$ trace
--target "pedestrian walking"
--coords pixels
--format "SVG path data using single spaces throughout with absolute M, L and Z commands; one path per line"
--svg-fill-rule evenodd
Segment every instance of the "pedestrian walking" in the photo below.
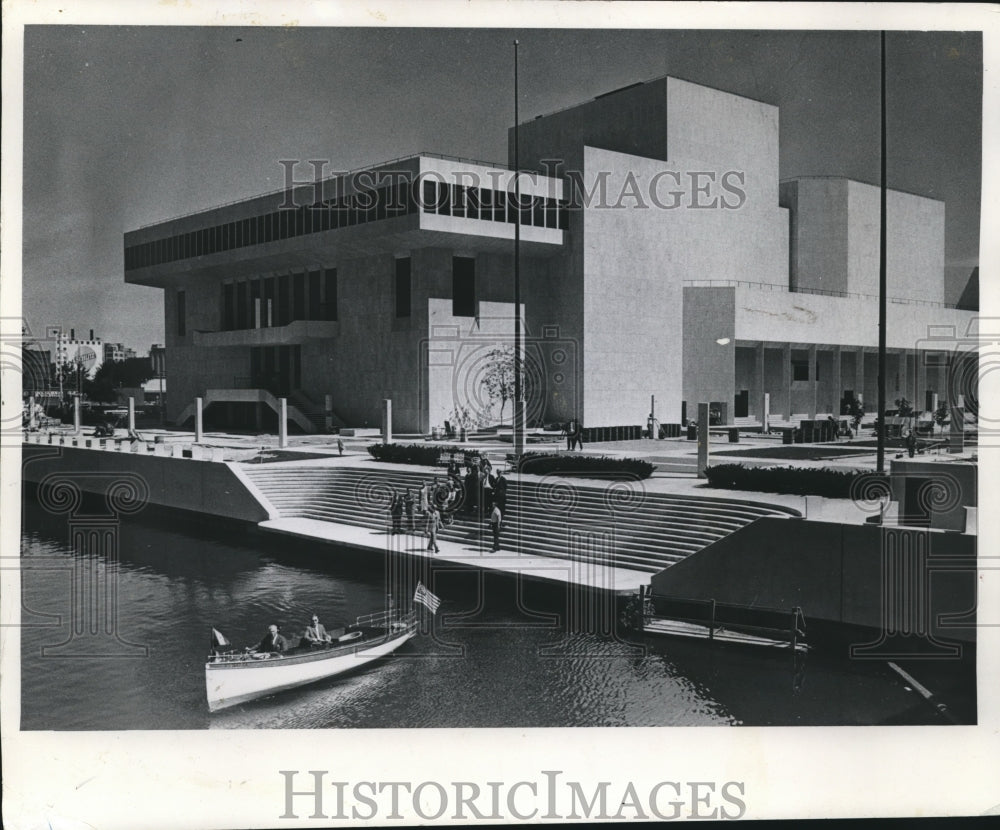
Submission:
M 344 444 L 342 438 L 338 436 L 337 441 L 337 445 L 338 451 L 340 456 L 343 456 L 344 448 Z
M 575 422 L 571 420 L 564 426 L 564 431 L 566 435 L 567 443 L 567 449 L 568 451 L 573 449 L 573 444 L 575 432 Z
M 493 495 L 493 503 L 500 508 L 502 513 L 506 513 L 507 479 L 502 471 L 495 476 L 491 482 Z
M 574 447 L 578 444 L 581 451 L 584 449 L 583 436 L 583 427 L 582 422 L 577 418 L 574 423 L 575 429 L 573 439 L 574 437 Z
M 429 538 L 428 542 L 427 549 L 435 552 L 439 552 L 437 537 L 441 524 L 441 515 L 437 508 L 432 504 L 427 512 L 426 529 Z
M 500 535 L 503 518 L 503 514 L 498 505 L 494 504 L 490 519 L 490 523 L 493 537 L 493 544 L 492 551 L 496 552 L 500 550 Z
M 390 507 L 390 513 L 392 521 L 392 534 L 394 535 L 402 533 L 402 521 L 404 509 L 403 498 L 400 494 L 394 493 Z
M 413 533 L 416 529 L 415 522 L 415 503 L 412 491 L 409 487 L 406 491 L 404 502 L 404 508 L 407 521 L 407 525 L 409 532 Z

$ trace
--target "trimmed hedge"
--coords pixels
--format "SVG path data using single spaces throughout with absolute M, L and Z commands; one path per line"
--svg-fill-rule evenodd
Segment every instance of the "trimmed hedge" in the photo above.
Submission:
M 645 479 L 651 475 L 654 468 L 652 464 L 643 460 L 631 458 L 597 457 L 534 452 L 522 454 L 518 471 L 537 475 L 558 474 L 573 474 L 596 478 L 621 478 L 623 474 L 634 479 Z
M 707 467 L 705 471 L 710 485 L 715 488 L 801 495 L 815 495 L 833 498 L 852 498 L 852 485 L 861 477 L 873 479 L 873 472 L 822 468 L 778 467 L 746 467 L 740 464 L 723 464 Z M 888 488 L 888 476 L 884 476 L 885 484 Z
M 441 462 L 442 458 L 447 459 L 453 453 L 459 458 L 464 455 L 466 457 L 479 456 L 480 452 L 453 445 L 446 446 L 419 444 L 373 444 L 367 448 L 369 453 L 375 460 L 385 462 L 430 466 L 434 466 Z

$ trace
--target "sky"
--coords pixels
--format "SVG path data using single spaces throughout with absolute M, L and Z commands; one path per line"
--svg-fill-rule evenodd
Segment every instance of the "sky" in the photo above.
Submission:
M 505 162 L 507 129 L 513 122 L 513 38 L 519 39 L 520 114 L 523 121 L 631 83 L 669 74 L 780 106 L 780 176 L 829 175 L 879 183 L 879 37 L 877 32 L 601 30 L 391 29 L 275 27 L 28 26 L 25 31 L 23 313 L 33 334 L 59 324 L 134 348 L 141 354 L 163 339 L 162 291 L 123 283 L 122 235 L 130 229 L 280 188 L 284 174 L 281 159 L 325 159 L 332 173 L 424 151 Z M 888 186 L 946 201 L 946 300 L 955 302 L 979 256 L 981 168 L 982 40 L 979 33 L 918 32 L 887 35 Z M 305 179 L 312 169 L 303 163 L 296 172 Z

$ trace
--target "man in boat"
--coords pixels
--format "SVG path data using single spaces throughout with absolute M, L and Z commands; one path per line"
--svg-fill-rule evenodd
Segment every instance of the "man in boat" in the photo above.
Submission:
M 269 627 L 267 634 L 253 651 L 260 652 L 271 652 L 280 653 L 288 650 L 288 641 L 279 632 L 278 626 L 272 623 Z
M 303 640 L 311 646 L 320 646 L 332 642 L 332 637 L 320 622 L 318 616 L 312 615 L 311 625 L 307 626 L 303 635 Z

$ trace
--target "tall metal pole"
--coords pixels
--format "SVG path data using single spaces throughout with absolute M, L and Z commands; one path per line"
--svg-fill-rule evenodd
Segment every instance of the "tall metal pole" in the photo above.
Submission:
M 881 160 L 879 294 L 878 394 L 877 407 L 878 427 L 877 438 L 877 472 L 881 473 L 885 471 L 886 399 L 886 305 L 887 283 L 886 257 L 887 237 L 887 192 L 886 188 L 887 170 L 886 103 L 886 72 L 885 31 L 882 30 L 880 40 L 881 68 Z
M 520 304 L 520 234 L 521 212 L 519 172 L 519 122 L 518 85 L 518 41 L 514 40 L 514 47 L 514 183 L 516 219 L 515 224 L 514 277 L 514 312 L 515 316 L 514 371 L 514 396 L 513 447 L 515 458 L 519 458 L 524 450 L 523 394 L 521 374 L 522 370 L 522 358 Z

